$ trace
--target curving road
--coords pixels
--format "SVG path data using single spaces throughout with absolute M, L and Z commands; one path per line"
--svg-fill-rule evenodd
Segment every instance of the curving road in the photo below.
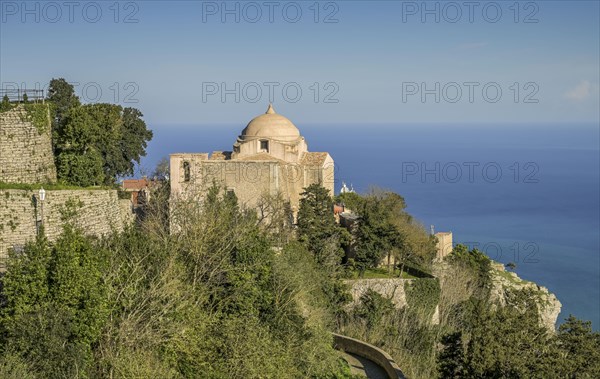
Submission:
M 370 379 L 388 379 L 388 376 L 384 369 L 372 361 L 366 358 L 353 354 L 342 352 L 342 357 L 349 363 L 352 375 L 360 375 Z

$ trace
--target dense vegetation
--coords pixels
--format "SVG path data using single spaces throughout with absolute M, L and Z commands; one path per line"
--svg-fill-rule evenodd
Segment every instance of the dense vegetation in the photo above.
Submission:
M 147 378 L 259 378 L 348 378 L 348 369 L 333 349 L 330 332 L 335 320 L 328 303 L 335 280 L 317 261 L 304 244 L 291 240 L 278 245 L 269 224 L 259 221 L 255 212 L 240 207 L 235 197 L 213 186 L 201 206 L 196 203 L 182 203 L 173 211 L 177 220 L 176 232 L 170 233 L 165 211 L 167 188 L 157 189 L 143 221 L 121 233 L 100 240 L 87 237 L 68 221 L 61 237 L 54 244 L 41 237 L 26 246 L 22 253 L 11 253 L 6 274 L 2 279 L 0 318 L 0 378 L 72 378 L 76 377 Z M 67 222 L 78 209 L 75 203 L 65 210 L 64 217 Z M 278 230 L 288 230 L 283 224 Z
M 335 199 L 360 216 L 354 242 L 356 255 L 349 263 L 354 268 L 362 275 L 366 269 L 376 267 L 382 262 L 386 263 L 388 269 L 392 269 L 392 262 L 396 262 L 401 274 L 407 266 L 424 270 L 429 270 L 435 253 L 435 239 L 427 233 L 423 226 L 405 211 L 406 204 L 403 198 L 395 193 L 374 188 L 365 196 L 361 196 L 355 193 L 347 193 L 341 194 Z

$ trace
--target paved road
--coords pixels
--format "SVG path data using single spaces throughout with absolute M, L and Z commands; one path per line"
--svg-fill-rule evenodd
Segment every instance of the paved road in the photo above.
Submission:
M 372 361 L 360 356 L 344 352 L 342 355 L 345 360 L 349 363 L 351 369 L 351 373 L 355 375 L 361 375 L 367 378 L 372 379 L 388 379 L 387 373 L 379 366 Z

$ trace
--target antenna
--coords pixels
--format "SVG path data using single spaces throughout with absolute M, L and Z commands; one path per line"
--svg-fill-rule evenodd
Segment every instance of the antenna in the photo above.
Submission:
M 434 232 L 434 225 L 430 225 L 431 236 L 432 235 L 436 234 Z

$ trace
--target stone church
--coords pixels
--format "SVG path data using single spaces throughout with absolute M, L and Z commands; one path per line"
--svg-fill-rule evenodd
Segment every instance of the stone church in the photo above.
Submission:
M 234 192 L 240 203 L 254 208 L 262 194 L 274 195 L 281 194 L 289 203 L 295 215 L 298 211 L 300 195 L 304 188 L 314 183 L 319 183 L 334 194 L 334 161 L 327 152 L 309 152 L 307 144 L 299 130 L 288 118 L 276 113 L 271 104 L 265 113 L 252 119 L 242 131 L 233 145 L 232 151 L 215 151 L 211 154 L 205 153 L 178 153 L 170 155 L 170 171 L 171 199 L 201 198 L 207 188 L 215 182 Z

